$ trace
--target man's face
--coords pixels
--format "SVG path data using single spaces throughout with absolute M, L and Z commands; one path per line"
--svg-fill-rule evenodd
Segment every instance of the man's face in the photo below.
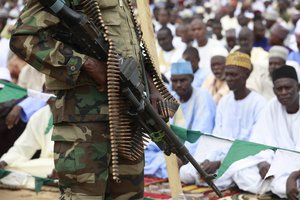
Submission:
M 226 66 L 225 69 L 225 79 L 230 90 L 235 91 L 236 91 L 244 87 L 245 87 L 247 78 L 248 78 L 249 74 L 249 72 L 245 69 L 240 67 L 234 66 Z
M 227 36 L 226 39 L 227 44 L 231 49 L 236 45 L 237 41 L 236 37 L 234 36 Z
M 184 97 L 189 94 L 192 88 L 191 83 L 192 85 L 193 77 L 192 75 L 173 75 L 171 76 L 172 88 L 177 94 L 180 98 Z
M 240 14 L 237 19 L 238 19 L 238 23 L 241 24 L 239 25 L 243 27 L 248 25 L 249 21 L 249 19 L 242 14 Z
M 279 78 L 274 82 L 274 86 L 273 89 L 276 96 L 280 103 L 284 106 L 289 106 L 294 104 L 295 103 L 299 102 L 299 85 L 297 81 L 293 79 L 289 78 Z
M 165 10 L 163 9 L 159 11 L 158 16 L 158 20 L 161 25 L 165 25 L 169 23 L 170 18 L 169 13 Z
M 250 52 L 252 48 L 253 44 L 253 34 L 252 34 L 249 32 L 242 33 L 242 31 L 239 35 L 238 42 L 243 52 Z
M 191 62 L 192 68 L 194 73 L 198 68 L 198 65 L 200 60 L 198 56 L 196 56 L 189 54 L 185 54 L 183 55 L 183 59 L 185 59 L 187 61 Z
M 163 50 L 167 51 L 171 50 L 173 45 L 172 44 L 172 39 L 173 39 L 172 35 L 169 34 L 168 31 L 162 30 L 163 31 L 159 31 L 157 35 L 157 39 L 159 44 Z
M 213 33 L 219 38 L 223 37 L 222 36 L 222 27 L 221 23 L 214 23 L 212 27 L 213 29 Z
M 278 57 L 272 57 L 270 58 L 269 59 L 269 70 L 270 76 L 273 72 L 273 71 L 279 68 L 285 64 L 285 61 L 282 59 Z
M 195 22 L 191 24 L 191 28 L 193 33 L 193 37 L 198 40 L 202 40 L 206 38 L 206 27 L 204 23 L 202 21 L 202 23 L 198 21 L 195 21 Z
M 220 80 L 224 80 L 225 76 L 224 72 L 225 66 L 226 58 L 222 56 L 215 56 L 211 58 L 211 67 L 212 71 L 216 78 Z

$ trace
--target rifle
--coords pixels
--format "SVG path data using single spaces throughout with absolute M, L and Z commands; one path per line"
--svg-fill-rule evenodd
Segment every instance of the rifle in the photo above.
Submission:
M 131 104 L 131 108 L 128 114 L 132 115 L 138 122 L 142 128 L 143 131 L 150 136 L 151 140 L 156 143 L 161 150 L 167 155 L 174 153 L 180 158 L 183 164 L 191 163 L 206 182 L 215 192 L 221 198 L 222 194 L 213 182 L 215 175 L 207 174 L 192 156 L 187 149 L 179 140 L 173 131 L 169 127 L 163 119 L 157 112 L 152 105 L 144 92 L 145 87 L 139 78 L 138 66 L 139 64 L 132 58 L 119 58 L 120 73 L 121 79 L 121 92 Z M 107 61 L 108 56 L 108 45 L 104 38 L 103 33 L 90 21 L 83 15 L 71 9 L 60 0 L 38 0 L 41 4 L 56 14 L 65 25 L 67 25 L 73 35 L 78 41 L 77 45 L 83 48 L 86 54 L 102 61 Z M 79 32 L 81 36 L 77 36 Z

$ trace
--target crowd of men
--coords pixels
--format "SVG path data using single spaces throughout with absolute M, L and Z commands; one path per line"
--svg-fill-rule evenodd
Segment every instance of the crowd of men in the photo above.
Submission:
M 180 104 L 179 110 L 170 121 L 174 125 L 230 140 L 244 140 L 293 151 L 300 151 L 300 136 L 297 132 L 300 128 L 299 72 L 300 68 L 300 1 L 276 0 L 230 0 L 184 0 L 180 1 L 158 0 L 149 2 L 153 17 L 153 25 L 156 38 L 159 66 L 162 77 L 167 87 L 177 99 Z M 48 159 L 52 159 L 53 144 L 48 136 L 52 133 L 50 108 L 42 100 L 30 97 L 1 105 L 6 112 L 0 113 L 0 168 L 20 168 L 33 174 L 32 163 L 23 163 L 32 157 L 37 149 L 42 149 L 38 159 L 47 167 L 38 175 L 43 176 L 52 173 L 53 165 Z M 9 51 L 10 32 L 25 2 L 11 0 L 9 1 L 0 1 L 0 79 L 31 89 L 43 91 L 44 76 Z M 216 185 L 222 189 L 236 185 L 242 190 L 258 194 L 274 159 L 275 151 L 267 151 L 245 160 L 243 167 L 234 170 L 228 180 L 216 180 Z M 300 169 L 297 165 L 294 170 L 276 175 L 272 182 L 264 192 L 271 191 L 281 197 L 297 198 L 299 186 L 296 181 L 300 178 Z M 165 178 L 168 176 L 163 154 L 155 144 L 150 142 L 145 149 L 145 175 Z M 218 171 L 230 147 L 227 144 L 212 151 L 197 160 L 208 173 L 214 173 Z M 181 182 L 190 184 L 202 184 L 199 175 L 189 165 L 180 167 Z M 184 142 L 190 151 L 197 159 L 199 154 L 203 155 L 201 144 L 199 140 L 194 143 Z M 292 159 L 288 164 L 293 165 Z

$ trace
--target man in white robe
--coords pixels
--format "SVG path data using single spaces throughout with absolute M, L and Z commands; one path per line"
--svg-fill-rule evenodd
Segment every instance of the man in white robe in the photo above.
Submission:
M 225 79 L 231 92 L 227 95 L 223 96 L 218 105 L 216 114 L 215 127 L 213 131 L 213 135 L 218 137 L 225 138 L 232 140 L 239 139 L 244 140 L 248 140 L 254 124 L 255 124 L 259 115 L 265 104 L 264 98 L 258 94 L 246 88 L 246 81 L 250 74 L 252 68 L 250 58 L 247 54 L 239 52 L 234 52 L 227 57 L 225 69 Z M 224 158 L 230 147 L 230 145 L 217 150 L 208 155 L 206 160 L 200 164 L 207 173 L 215 173 L 220 166 L 221 162 Z M 190 172 L 182 173 L 183 175 Z M 198 151 L 194 154 L 197 155 Z M 201 160 L 197 161 L 201 163 Z
M 200 58 L 199 66 L 207 73 L 210 74 L 211 72 L 210 64 L 211 58 L 215 49 L 225 47 L 218 41 L 207 37 L 207 31 L 205 23 L 200 19 L 196 18 L 198 19 L 194 19 L 191 23 L 191 27 L 193 34 L 195 40 L 193 41 L 192 45 L 198 50 Z
M 170 29 L 166 27 L 162 27 L 157 33 L 157 39 L 159 46 L 157 49 L 159 66 L 160 66 L 160 72 L 165 75 L 168 80 L 170 80 L 170 71 L 171 65 L 173 62 L 177 62 L 178 60 L 182 58 L 182 54 L 184 50 L 176 47 L 173 44 L 173 37 L 172 33 Z
M 199 88 L 196 89 L 192 87 L 193 75 L 192 67 L 190 62 L 184 61 L 180 61 L 172 64 L 171 71 L 171 79 L 173 88 L 176 93 L 174 96 L 179 100 L 181 113 L 177 112 L 174 117 L 175 118 L 171 120 L 171 124 L 179 125 L 185 128 L 210 133 L 214 126 L 215 108 L 215 104 L 212 99 L 211 95 L 206 91 Z M 167 173 L 166 166 L 163 154 L 159 149 L 154 143 L 150 143 L 145 150 L 145 167 L 144 169 L 145 175 L 149 175 L 156 176 L 164 178 L 167 177 Z M 193 143 L 185 142 L 186 145 L 192 156 L 194 153 L 198 142 Z M 180 124 L 177 123 L 180 121 Z
M 21 172 L 25 172 L 31 174 L 35 176 L 46 177 L 50 174 L 54 168 L 54 164 L 53 151 L 54 144 L 51 140 L 52 133 L 53 129 L 52 114 L 48 105 L 47 105 L 36 112 L 30 119 L 24 131 L 7 153 L 2 156 L 0 160 L 0 168 L 4 168 L 8 170 L 16 171 Z M 39 148 L 41 151 L 40 157 L 36 159 L 31 159 L 31 158 Z
M 300 88 L 298 81 L 296 70 L 293 67 L 285 65 L 274 71 L 272 75 L 272 81 L 273 79 L 275 97 L 269 102 L 262 113 L 253 129 L 250 141 L 276 147 L 283 148 L 296 151 L 300 151 L 300 137 L 299 133 L 300 125 L 300 111 L 299 107 L 300 103 L 299 92 Z M 254 156 L 249 157 L 239 161 L 235 162 L 231 168 L 231 170 L 226 172 L 227 174 L 222 176 L 219 180 L 232 179 L 239 188 L 245 191 L 256 193 L 263 193 L 271 190 L 274 194 L 285 189 L 285 185 L 275 185 L 279 181 L 274 181 L 266 188 L 262 186 L 265 177 L 269 169 L 275 154 L 273 150 L 265 150 Z M 274 179 L 275 180 L 281 175 L 277 174 Z
M 257 92 L 262 95 L 268 100 L 272 99 L 275 95 L 273 91 L 273 84 L 271 78 L 271 73 L 276 69 L 286 64 L 286 62 L 288 55 L 288 51 L 285 47 L 281 46 L 272 46 L 269 51 L 268 66 L 269 67 L 262 67 L 254 73 L 251 79 L 252 80 L 248 80 L 247 85 L 249 88 Z

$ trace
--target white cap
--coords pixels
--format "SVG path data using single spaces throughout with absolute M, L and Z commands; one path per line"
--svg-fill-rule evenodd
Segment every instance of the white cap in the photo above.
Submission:
M 0 67 L 0 80 L 12 81 L 11 76 L 9 70 L 5 67 Z

